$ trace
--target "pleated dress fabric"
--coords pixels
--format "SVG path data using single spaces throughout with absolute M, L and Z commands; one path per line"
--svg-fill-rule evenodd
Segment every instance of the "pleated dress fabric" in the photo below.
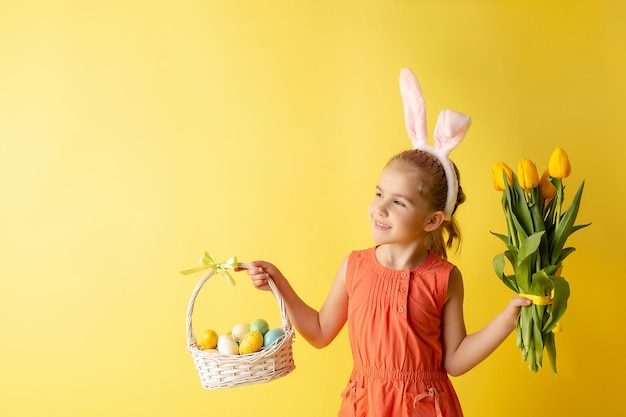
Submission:
M 414 270 L 392 270 L 381 265 L 376 258 L 376 247 L 350 253 L 347 267 L 346 286 L 349 296 L 348 319 L 348 329 L 354 364 L 353 370 L 346 388 L 342 394 L 343 398 L 338 417 L 463 417 L 458 398 L 450 380 L 442 365 L 441 323 L 450 272 L 455 266 L 432 253 Z

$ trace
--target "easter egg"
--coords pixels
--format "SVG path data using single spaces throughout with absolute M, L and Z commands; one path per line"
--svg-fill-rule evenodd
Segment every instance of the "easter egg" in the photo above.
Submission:
M 255 319 L 250 325 L 250 331 L 259 331 L 263 336 L 269 329 L 269 325 L 267 321 L 263 319 Z
M 231 332 L 231 334 L 235 340 L 236 341 L 240 341 L 243 336 L 244 335 L 250 331 L 250 324 L 244 323 L 237 323 L 233 328 Z
M 218 335 L 215 331 L 211 329 L 207 329 L 200 335 L 199 342 L 199 347 L 203 350 L 215 348 L 217 345 L 218 339 Z
M 219 336 L 217 344 L 217 349 L 220 354 L 231 355 L 236 355 L 239 353 L 239 349 L 237 343 L 230 334 L 223 334 Z
M 263 345 L 264 347 L 268 347 L 278 342 L 279 339 L 284 335 L 284 331 L 283 328 L 276 328 L 269 330 L 264 336 L 264 341 Z
M 243 355 L 253 353 L 259 351 L 263 345 L 263 335 L 258 331 L 254 330 L 247 333 L 243 336 L 239 344 L 239 353 Z

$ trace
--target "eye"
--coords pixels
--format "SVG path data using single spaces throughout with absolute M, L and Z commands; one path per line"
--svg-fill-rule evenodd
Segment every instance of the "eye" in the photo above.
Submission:
M 396 200 L 398 199 L 394 200 L 394 204 L 404 207 L 407 206 L 400 200 Z
M 378 190 L 375 194 L 375 196 L 380 198 L 382 197 L 382 193 L 379 191 Z

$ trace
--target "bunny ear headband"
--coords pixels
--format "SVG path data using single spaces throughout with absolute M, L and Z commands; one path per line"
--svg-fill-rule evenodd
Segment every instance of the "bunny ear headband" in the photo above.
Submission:
M 471 119 L 467 115 L 447 109 L 440 112 L 434 131 L 435 147 L 428 145 L 428 137 L 426 128 L 425 105 L 421 88 L 416 77 L 410 69 L 404 67 L 400 73 L 400 87 L 405 113 L 406 127 L 414 148 L 427 152 L 435 157 L 442 165 L 445 171 L 448 187 L 447 199 L 444 211 L 446 220 L 450 219 L 455 206 L 458 190 L 458 180 L 453 166 L 447 155 L 458 146 L 470 127 Z

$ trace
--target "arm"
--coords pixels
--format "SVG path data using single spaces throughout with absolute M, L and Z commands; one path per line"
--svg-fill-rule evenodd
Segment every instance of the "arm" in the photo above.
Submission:
M 330 344 L 341 330 L 347 319 L 348 296 L 345 287 L 345 279 L 347 263 L 347 258 L 341 263 L 329 293 L 321 309 L 318 311 L 306 304 L 298 295 L 285 277 L 273 264 L 263 261 L 255 261 L 251 263 L 254 268 L 247 271 L 255 287 L 265 290 L 269 290 L 268 277 L 272 278 L 284 301 L 290 321 L 302 336 L 313 346 L 317 348 L 322 348 Z
M 508 304 L 505 309 L 483 328 L 477 332 L 467 335 L 463 313 L 463 303 L 464 293 L 462 275 L 458 269 L 454 268 L 450 275 L 448 287 L 447 299 L 443 309 L 442 322 L 443 366 L 451 376 L 459 376 L 470 370 L 489 356 L 507 337 L 516 327 L 517 318 L 521 307 L 530 305 L 531 301 L 523 297 L 515 296 Z

